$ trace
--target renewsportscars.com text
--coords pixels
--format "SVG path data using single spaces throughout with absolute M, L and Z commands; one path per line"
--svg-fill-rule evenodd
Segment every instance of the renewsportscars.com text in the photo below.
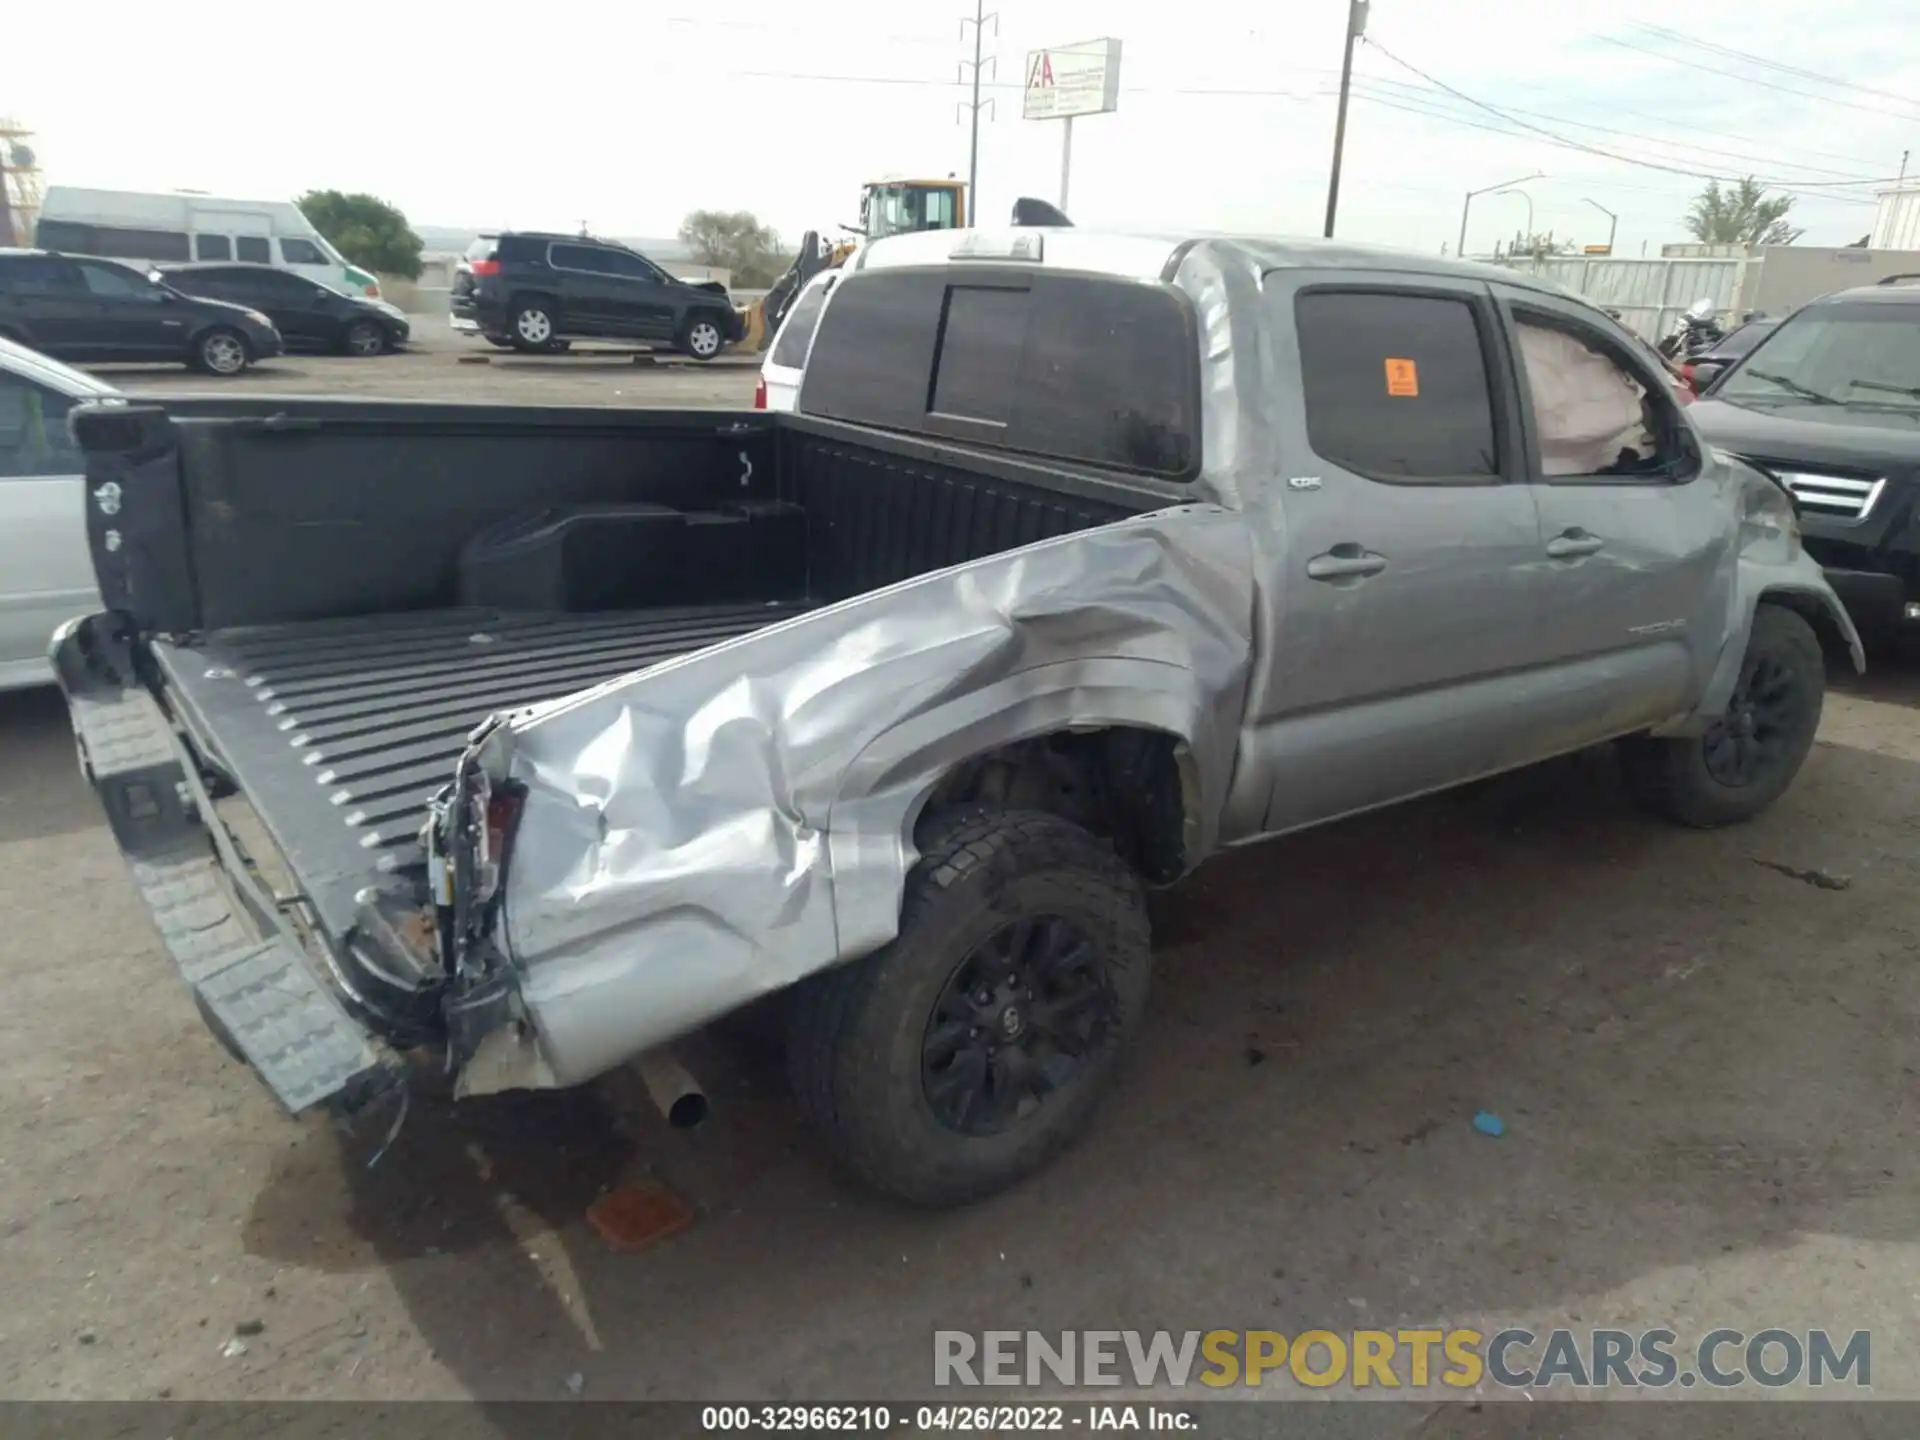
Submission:
M 1673 1330 L 1554 1329 L 1540 1333 L 1514 1327 L 1494 1332 L 1432 1329 L 1270 1331 L 935 1331 L 935 1386 L 1207 1387 L 1215 1390 L 1271 1384 L 1362 1389 L 1469 1389 L 1485 1382 L 1504 1388 L 1638 1389 L 1685 1388 L 1871 1386 L 1871 1333 L 1717 1328 L 1684 1345 Z

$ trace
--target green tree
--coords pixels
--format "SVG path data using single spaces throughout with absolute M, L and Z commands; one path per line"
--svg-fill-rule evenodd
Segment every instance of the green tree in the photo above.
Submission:
M 315 227 L 350 261 L 373 272 L 416 280 L 421 272 L 422 242 L 399 209 L 371 195 L 360 193 L 346 194 L 333 190 L 318 190 L 303 195 L 297 203 Z
M 730 212 L 696 210 L 685 217 L 678 235 L 697 264 L 728 269 L 736 286 L 752 289 L 769 287 L 786 267 L 779 235 L 773 228 L 760 222 L 750 211 Z
M 1695 239 L 1708 244 L 1783 245 L 1794 243 L 1805 231 L 1791 226 L 1786 218 L 1795 201 L 1790 195 L 1768 197 L 1761 185 L 1751 176 L 1723 189 L 1717 181 L 1710 181 L 1695 199 L 1683 222 Z

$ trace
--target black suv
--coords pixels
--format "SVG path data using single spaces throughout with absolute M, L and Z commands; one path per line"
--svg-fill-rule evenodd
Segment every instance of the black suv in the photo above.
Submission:
M 456 327 L 476 329 L 492 342 L 528 351 L 550 350 L 560 341 L 578 338 L 614 338 L 667 342 L 699 361 L 711 360 L 743 331 L 723 284 L 680 282 L 638 252 L 616 243 L 586 237 L 532 232 L 504 232 L 475 240 L 458 267 L 451 292 L 451 313 Z
M 230 302 L 261 311 L 271 319 L 290 349 L 331 351 L 357 356 L 373 356 L 396 348 L 409 340 L 410 326 L 403 312 L 385 301 L 343 293 L 292 272 L 261 264 L 215 262 L 162 264 L 153 268 L 153 277 L 170 288 L 192 296 Z
M 1811 302 L 1787 317 L 1712 382 L 1689 412 L 1708 441 L 1772 472 L 1797 499 L 1805 548 L 1821 565 L 1861 631 L 1887 635 L 1900 625 L 1920 622 L 1920 288 L 1896 283 L 1915 277 L 1895 276 L 1880 284 L 1836 293 Z
M 0 249 L 0 334 L 62 360 L 85 362 L 180 362 L 223 376 L 239 375 L 254 360 L 280 355 L 283 337 L 267 316 L 246 306 L 190 297 L 114 261 L 34 250 Z

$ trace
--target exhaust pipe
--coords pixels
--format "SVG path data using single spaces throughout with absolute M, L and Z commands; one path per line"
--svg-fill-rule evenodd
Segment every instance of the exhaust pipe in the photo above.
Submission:
M 651 1099 L 671 1127 L 677 1129 L 692 1129 L 704 1123 L 709 1111 L 709 1101 L 698 1081 L 665 1049 L 646 1053 L 633 1062 Z

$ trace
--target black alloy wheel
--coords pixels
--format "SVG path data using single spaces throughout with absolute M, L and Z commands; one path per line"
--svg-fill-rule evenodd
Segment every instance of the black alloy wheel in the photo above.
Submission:
M 1119 1006 L 1092 941 L 1072 921 L 1056 916 L 1022 918 L 1000 929 L 961 961 L 935 1003 L 922 1047 L 922 1082 L 928 1105 L 944 1128 L 974 1137 L 998 1134 L 1027 1119 L 1095 1059 L 1116 1032 Z
M 1774 655 L 1748 655 L 1725 716 L 1708 729 L 1703 738 L 1704 761 L 1709 774 L 1723 786 L 1742 787 L 1770 777 L 1787 760 L 1804 723 L 1805 693 L 1792 671 Z

